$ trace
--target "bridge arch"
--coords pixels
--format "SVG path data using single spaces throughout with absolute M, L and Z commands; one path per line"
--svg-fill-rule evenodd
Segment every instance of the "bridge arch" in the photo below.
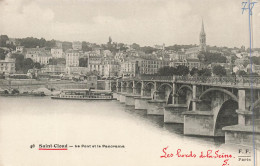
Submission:
M 163 83 L 158 87 L 157 94 L 157 98 L 162 100 L 166 100 L 167 105 L 168 104 L 172 104 L 172 91 L 173 93 L 172 89 L 173 89 L 172 85 L 171 85 L 168 83 Z M 164 87 L 164 90 L 161 89 Z
M 141 92 L 142 88 L 141 90 L 142 86 L 142 82 L 138 81 L 139 82 L 135 82 L 135 92 L 137 95 L 141 95 Z
M 171 88 L 171 91 L 173 87 L 171 87 L 173 86 L 168 83 L 164 83 L 162 84 L 158 87 L 158 92 L 163 86 L 167 86 Z
M 154 90 L 155 86 L 155 82 L 150 82 L 152 81 L 148 82 L 145 83 L 144 81 L 143 92 L 144 90 L 144 96 L 148 96 L 153 98 L 154 96 L 155 88 Z
M 127 84 L 129 88 L 132 88 L 133 86 L 133 82 L 131 81 L 132 82 L 128 82 Z
M 250 110 L 249 108 L 250 111 L 252 106 L 255 108 L 256 108 L 260 107 L 260 97 L 259 99 L 255 101 L 253 105 L 250 106 Z
M 153 85 L 151 86 L 155 87 L 155 83 L 153 82 L 147 82 L 146 84 L 145 82 L 144 88 L 147 89 L 148 87 L 148 85 Z
M 124 87 L 127 85 L 127 82 L 121 82 L 121 86 Z
M 176 93 L 179 94 L 180 91 L 184 88 L 189 89 L 192 93 L 193 91 L 192 87 L 191 87 L 187 85 L 182 85 L 178 90 Z
M 191 110 L 192 109 L 192 105 L 191 103 L 193 90 L 192 87 L 191 87 L 188 85 L 182 85 L 177 91 L 176 93 L 178 97 L 178 104 L 186 104 L 187 106 L 187 110 Z M 186 93 L 181 93 L 185 91 L 182 90 L 189 90 L 184 92 Z
M 253 104 L 249 107 L 249 111 L 253 112 L 254 117 L 254 121 L 258 123 L 260 122 L 260 98 L 253 103 L 255 104 Z M 248 122 L 251 123 L 253 122 Z
M 111 84 L 111 89 L 113 92 L 116 91 L 117 87 L 116 84 Z
M 238 99 L 234 94 L 229 91 L 225 89 L 219 88 L 211 88 L 209 89 L 208 89 L 202 93 L 199 97 L 199 99 L 203 99 L 201 98 L 206 95 L 208 93 L 214 91 L 219 91 L 225 94 L 226 94 L 232 98 L 233 100 L 238 101 Z
M 238 123 L 238 115 L 236 112 L 236 111 L 238 108 L 238 101 L 232 99 L 232 98 L 223 102 L 219 109 L 214 112 L 214 136 L 224 136 L 224 131 L 222 131 L 222 128 L 226 126 L 237 125 Z
M 124 93 L 122 92 L 127 92 L 127 82 L 122 81 L 121 84 L 121 92 Z
M 138 81 L 137 82 L 136 80 L 135 85 L 142 84 L 142 82 Z

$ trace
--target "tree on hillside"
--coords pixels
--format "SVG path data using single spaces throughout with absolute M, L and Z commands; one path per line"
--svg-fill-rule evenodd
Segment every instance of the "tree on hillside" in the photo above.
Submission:
M 7 35 L 1 35 L 0 38 L 0 47 L 6 47 L 6 41 L 10 39 L 8 37 Z
M 56 46 L 56 41 L 53 39 L 49 41 L 46 41 L 45 46 L 46 47 L 48 47 L 45 49 L 49 49 L 49 50 L 54 47 Z
M 86 58 L 80 58 L 79 61 L 79 66 L 82 67 L 88 67 L 88 59 Z
M 12 54 L 11 58 L 15 58 L 15 70 L 18 71 L 23 72 L 24 62 L 24 56 L 21 54 L 16 53 Z
M 252 58 L 252 63 L 258 65 L 260 65 L 260 57 L 252 56 L 251 60 Z
M 191 45 L 193 44 L 187 45 L 178 45 L 176 44 L 172 46 L 168 46 L 164 48 L 167 50 L 171 50 L 178 51 L 182 49 L 183 47 L 183 49 L 187 49 L 198 46 L 196 45 Z
M 227 58 L 219 53 L 215 53 L 205 52 L 204 54 L 203 52 L 204 58 L 204 62 L 208 64 L 215 63 L 226 63 Z
M 157 50 L 157 49 L 154 48 L 149 46 L 143 46 L 145 47 L 140 47 L 140 50 L 146 53 L 146 54 L 150 54 Z
M 0 50 L 0 60 L 4 60 L 5 58 L 5 54 L 6 54 L 5 50 L 1 49 Z
M 30 68 L 31 70 L 34 66 L 34 63 L 32 59 L 31 58 L 27 58 L 24 60 L 24 64 L 23 71 L 25 73 L 27 73 Z
M 49 59 L 49 65 L 57 65 L 58 61 L 57 63 L 57 59 L 53 58 Z
M 192 76 L 194 76 L 199 73 L 197 72 L 200 71 L 196 68 L 194 66 L 190 72 L 191 77 Z
M 213 73 L 218 76 L 226 76 L 226 70 L 223 66 L 217 65 L 218 66 L 214 66 L 213 69 Z
M 35 64 L 34 62 L 34 68 L 38 69 L 42 69 L 40 68 L 42 67 L 40 63 L 36 62 Z
M 45 47 L 46 45 L 46 40 L 43 38 L 39 39 L 31 37 L 27 37 L 27 38 L 18 39 L 18 40 L 22 46 L 24 46 L 26 48 L 34 48 L 38 46 L 41 47 Z
M 127 49 L 127 47 L 124 47 L 126 46 L 122 43 L 118 43 L 118 49 L 121 51 L 126 51 Z
M 62 42 L 62 47 L 64 52 L 65 51 L 69 49 L 72 49 L 72 42 Z
M 140 45 L 139 45 L 135 43 L 134 42 L 131 46 L 133 49 L 138 50 L 140 49 Z
M 177 73 L 176 74 L 180 76 L 185 76 L 189 74 L 189 72 L 190 72 L 188 67 L 183 65 L 179 65 L 178 67 L 177 65 L 176 71 Z
M 259 76 L 259 74 L 254 72 L 255 73 L 250 73 L 250 77 L 251 76 L 255 77 L 253 76 Z
M 64 58 L 57 58 L 57 64 L 61 64 L 65 65 L 66 63 L 66 59 Z
M 52 58 L 50 59 L 49 60 L 49 65 L 65 64 L 64 65 L 66 64 L 66 59 L 64 58 Z
M 240 70 L 239 72 L 238 70 L 238 75 L 241 76 L 247 76 L 247 72 L 243 71 L 245 70 Z
M 204 69 L 202 69 L 198 71 L 198 76 L 206 77 L 210 77 L 212 74 L 211 70 L 206 68 Z
M 85 41 L 83 41 L 82 44 L 82 50 L 85 52 L 92 51 L 92 47 L 89 47 L 87 42 Z
M 165 76 L 169 76 L 176 75 L 177 71 L 176 68 L 167 66 L 164 67 L 160 68 L 159 67 L 158 74 L 158 75 Z

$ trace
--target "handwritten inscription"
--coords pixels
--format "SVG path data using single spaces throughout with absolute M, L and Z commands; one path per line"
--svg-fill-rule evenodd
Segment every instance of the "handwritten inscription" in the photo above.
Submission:
M 242 14 L 244 14 L 244 11 L 248 10 L 250 15 L 252 15 L 252 10 L 255 4 L 256 3 L 258 2 L 242 2 Z
M 170 158 L 174 157 L 183 158 L 205 158 L 220 159 L 224 159 L 222 166 L 228 165 L 228 160 L 231 158 L 235 158 L 230 154 L 221 153 L 220 150 L 212 151 L 214 150 L 208 150 L 205 152 L 202 151 L 199 155 L 197 155 L 193 152 L 191 151 L 187 153 L 183 152 L 182 151 L 181 149 L 177 149 L 176 153 L 168 153 L 167 151 L 168 147 L 166 147 L 162 149 L 163 155 L 159 157 L 162 158 Z

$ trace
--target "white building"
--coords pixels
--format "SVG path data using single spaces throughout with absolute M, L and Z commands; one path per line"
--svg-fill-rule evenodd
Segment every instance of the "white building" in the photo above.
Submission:
M 6 56 L 5 60 L 0 60 L 0 73 L 8 74 L 15 73 L 15 59 L 12 59 L 11 57 L 11 53 L 8 53 Z
M 16 52 L 21 53 L 24 51 L 24 46 L 16 46 Z
M 89 69 L 85 67 L 74 67 L 70 66 L 72 67 L 66 67 L 66 73 L 70 75 L 77 74 L 87 74 L 89 71 Z
M 63 54 L 64 56 L 63 51 L 61 48 L 60 48 L 52 48 L 51 51 L 52 57 L 55 58 L 64 58 Z
M 122 75 L 124 77 L 135 77 L 137 72 L 137 61 L 134 59 L 131 59 L 127 60 L 122 63 L 121 62 L 121 66 L 120 75 Z
M 49 63 L 49 59 L 53 58 L 52 57 L 50 53 L 51 52 L 49 52 L 45 50 L 43 51 L 27 52 L 26 56 L 25 57 L 25 58 L 29 58 L 33 60 L 33 62 L 37 62 L 41 64 L 45 64 L 45 65 Z
M 78 67 L 79 65 L 80 52 L 79 51 L 70 49 L 71 50 L 67 50 L 65 54 L 66 62 L 66 67 Z

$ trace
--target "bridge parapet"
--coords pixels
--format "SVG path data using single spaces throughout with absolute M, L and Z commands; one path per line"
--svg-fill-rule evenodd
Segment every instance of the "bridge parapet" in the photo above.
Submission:
M 138 81 L 161 81 L 172 82 L 174 80 L 175 76 L 137 76 L 139 77 L 134 77 L 122 78 L 121 81 L 129 81 L 133 80 Z
M 247 86 L 253 86 L 260 87 L 260 77 L 194 77 L 180 76 L 176 76 L 175 79 L 176 82 L 181 83 L 190 83 L 192 84 L 201 83 L 213 85 L 230 85 Z
M 138 76 L 140 77 L 135 77 L 123 78 L 118 81 L 147 81 L 166 82 L 172 82 L 190 84 L 202 84 L 209 85 L 228 86 L 233 86 L 249 88 L 252 86 L 255 88 L 260 88 L 260 77 L 201 77 L 183 76 Z

